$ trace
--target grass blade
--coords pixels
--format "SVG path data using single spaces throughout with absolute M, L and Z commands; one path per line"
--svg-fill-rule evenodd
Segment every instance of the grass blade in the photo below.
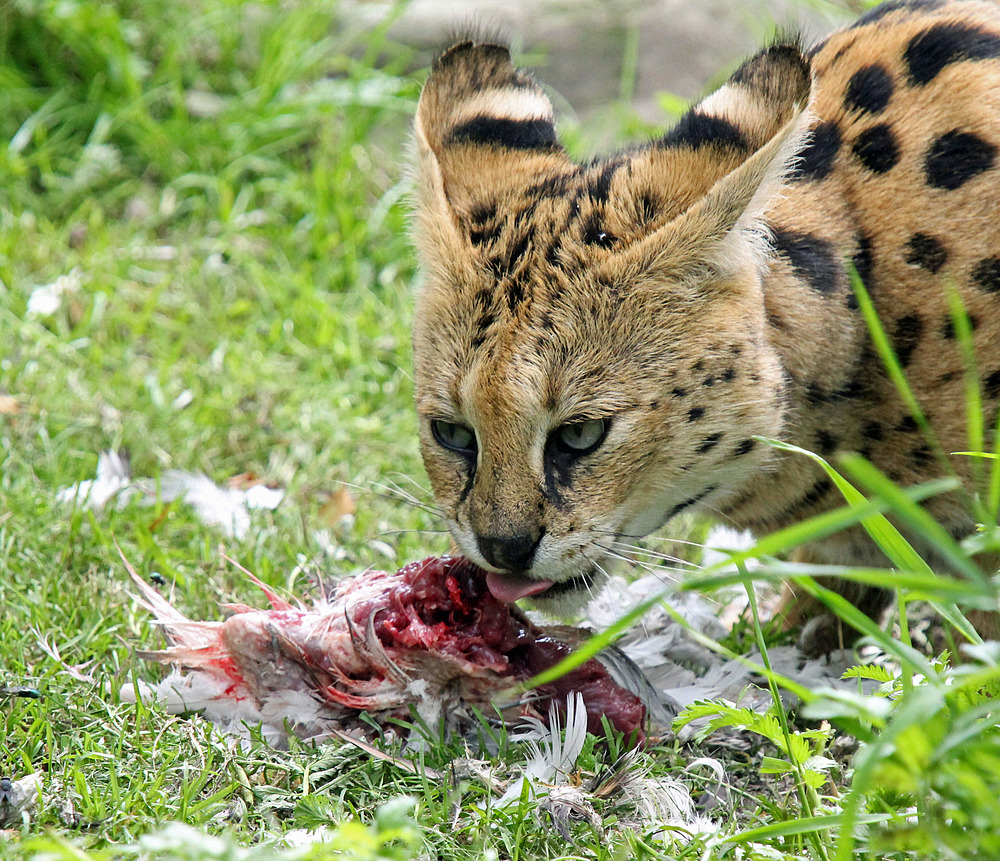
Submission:
M 926 562 L 913 548 L 892 524 L 882 514 L 876 513 L 861 518 L 860 522 L 875 542 L 892 563 L 901 569 L 930 572 L 930 568 Z M 820 466 L 841 492 L 845 499 L 852 508 L 864 509 L 868 502 L 862 494 L 836 471 L 827 461 L 820 456 L 794 445 L 768 440 L 770 444 L 780 449 L 797 453 L 810 458 Z M 953 489 L 960 486 L 956 479 Z
M 889 505 L 890 511 L 924 541 L 955 570 L 971 580 L 982 584 L 986 582 L 982 571 L 940 523 L 909 497 L 872 464 L 857 454 L 845 454 L 839 460 L 845 471 L 869 492 L 885 500 Z
M 910 413 L 918 425 L 945 474 L 954 475 L 954 468 L 942 447 L 910 385 L 892 347 L 890 340 L 880 320 L 862 280 L 855 270 L 850 269 L 851 283 L 858 301 L 861 314 L 867 325 L 874 345 L 896 389 Z

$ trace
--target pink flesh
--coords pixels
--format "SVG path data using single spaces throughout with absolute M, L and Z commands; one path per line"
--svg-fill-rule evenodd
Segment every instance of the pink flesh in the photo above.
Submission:
M 552 586 L 553 582 L 549 580 L 530 580 L 512 575 L 507 575 L 489 571 L 486 576 L 487 586 L 494 597 L 505 603 L 513 603 L 519 599 L 540 593 Z
M 358 625 L 371 614 L 377 635 L 388 652 L 400 663 L 411 649 L 443 656 L 453 655 L 523 682 L 558 663 L 572 652 L 571 647 L 533 625 L 511 601 L 543 590 L 552 584 L 547 581 L 529 581 L 483 571 L 462 557 L 440 557 L 412 563 L 399 571 L 402 581 L 388 594 L 390 606 L 356 605 L 353 610 Z M 544 716 L 549 699 L 561 704 L 569 693 L 577 690 L 585 696 L 589 732 L 603 735 L 602 716 L 634 743 L 644 744 L 646 709 L 637 696 L 616 684 L 599 661 L 592 659 L 549 685 L 539 687 L 537 707 Z

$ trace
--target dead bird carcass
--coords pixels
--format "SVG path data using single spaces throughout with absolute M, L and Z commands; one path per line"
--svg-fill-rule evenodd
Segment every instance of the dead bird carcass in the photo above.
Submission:
M 369 570 L 341 582 L 333 593 L 307 605 L 290 603 L 253 577 L 272 607 L 263 611 L 243 604 L 222 605 L 230 615 L 223 621 L 192 621 L 128 568 L 142 595 L 136 600 L 155 615 L 169 642 L 168 649 L 138 652 L 141 657 L 176 667 L 151 693 L 174 712 L 203 711 L 208 718 L 232 730 L 259 723 L 271 741 L 282 741 L 287 731 L 311 739 L 411 718 L 411 707 L 432 727 L 472 706 L 494 715 L 499 708 L 507 721 L 526 716 L 546 719 L 550 701 L 561 705 L 571 690 L 583 693 L 590 732 L 602 733 L 602 715 L 618 730 L 642 743 L 646 738 L 646 705 L 639 696 L 617 683 L 601 663 L 593 658 L 552 683 L 524 692 L 520 684 L 566 657 L 572 649 L 565 640 L 531 623 L 517 607 L 499 602 L 488 590 L 484 572 L 464 558 L 445 556 L 412 563 L 393 573 Z

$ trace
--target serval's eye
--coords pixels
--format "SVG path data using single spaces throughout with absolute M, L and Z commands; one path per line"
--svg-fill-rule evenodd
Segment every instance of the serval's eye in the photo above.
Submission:
M 467 456 L 476 454 L 477 446 L 474 430 L 464 425 L 441 420 L 431 420 L 431 429 L 434 439 L 444 448 Z
M 602 444 L 610 427 L 610 420 L 602 418 L 569 423 L 561 426 L 555 430 L 551 438 L 556 449 L 562 453 L 578 457 L 591 453 Z

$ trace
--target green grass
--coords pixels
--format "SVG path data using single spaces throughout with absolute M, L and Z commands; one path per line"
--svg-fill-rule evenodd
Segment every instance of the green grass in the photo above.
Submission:
M 339 575 L 373 564 L 395 567 L 385 548 L 406 560 L 447 549 L 437 523 L 419 508 L 378 490 L 395 482 L 425 500 L 410 478 L 421 475 L 411 400 L 408 322 L 413 269 L 406 238 L 400 164 L 419 82 L 403 73 L 407 52 L 390 46 L 391 61 L 375 70 L 370 58 L 384 49 L 381 33 L 357 34 L 326 5 L 105 3 L 9 3 L 0 14 L 0 79 L 11 100 L 1 120 L 0 195 L 0 389 L 16 405 L 0 418 L 0 684 L 29 684 L 43 691 L 41 700 L 2 698 L 0 772 L 16 775 L 45 771 L 45 800 L 25 836 L 53 827 L 87 849 L 128 842 L 171 818 L 206 827 L 238 797 L 249 809 L 239 842 L 257 841 L 269 822 L 253 793 L 267 764 L 236 756 L 202 724 L 115 703 L 111 691 L 131 677 L 130 645 L 151 638 L 147 620 L 132 607 L 114 540 L 145 576 L 156 570 L 177 584 L 178 597 L 192 613 L 213 614 L 219 597 L 247 596 L 246 579 L 220 558 L 223 548 L 267 581 L 284 583 L 296 567 Z M 55 490 L 94 474 L 98 452 L 109 447 L 130 450 L 134 475 L 156 477 L 169 467 L 203 471 L 220 483 L 245 472 L 287 488 L 279 510 L 257 516 L 250 537 L 226 542 L 182 505 L 150 508 L 135 503 L 94 513 L 55 502 Z M 52 317 L 25 318 L 30 292 L 74 271 L 80 289 Z M 353 519 L 330 515 L 324 506 L 346 482 L 358 501 Z M 402 787 L 337 807 L 342 817 L 373 810 Z M 327 529 L 341 552 L 326 559 L 314 533 Z M 74 679 L 63 666 L 83 666 L 94 682 Z M 62 664 L 39 648 L 43 640 L 59 648 Z
M 132 602 L 116 543 L 144 577 L 157 572 L 175 585 L 177 605 L 194 618 L 214 618 L 218 600 L 247 600 L 252 589 L 224 552 L 270 583 L 301 593 L 311 576 L 345 574 L 370 565 L 386 567 L 447 549 L 448 541 L 431 511 L 416 443 L 408 344 L 414 264 L 406 239 L 404 154 L 419 83 L 407 51 L 322 3 L 15 1 L 0 9 L 0 174 L 0 763 L 0 775 L 42 774 L 42 798 L 29 818 L 0 834 L 0 858 L 469 858 L 730 858 L 737 844 L 746 858 L 950 858 L 998 855 L 1000 743 L 988 690 L 997 688 L 996 658 L 984 648 L 981 662 L 950 670 L 902 641 L 869 630 L 896 663 L 857 671 L 885 684 L 875 696 L 804 690 L 805 715 L 757 717 L 721 704 L 698 705 L 699 713 L 760 739 L 748 757 L 727 759 L 734 803 L 718 813 L 718 837 L 626 825 L 630 809 L 614 796 L 594 802 L 604 827 L 571 822 L 569 842 L 530 798 L 500 810 L 464 758 L 481 756 L 500 782 L 516 776 L 525 747 L 502 736 L 491 755 L 436 736 L 418 751 L 386 750 L 417 762 L 415 773 L 340 743 L 276 751 L 257 739 L 244 748 L 196 717 L 170 717 L 155 707 L 118 702 L 117 691 L 136 677 L 154 681 L 158 669 L 133 660 L 132 649 L 155 639 L 146 614 Z M 849 506 L 768 538 L 739 560 L 767 556 L 762 578 L 795 578 L 848 618 L 852 612 L 809 579 L 822 571 L 772 560 L 808 538 L 863 521 L 897 565 L 904 616 L 911 599 L 932 599 L 949 615 L 997 600 L 994 580 L 967 576 L 970 554 L 997 543 L 996 526 L 960 546 L 925 523 L 913 501 L 944 486 L 900 491 L 862 462 L 833 464 Z M 101 449 L 129 450 L 134 474 L 155 479 L 171 467 L 204 472 L 220 483 L 245 473 L 287 489 L 277 511 L 257 513 L 245 540 L 226 539 L 179 504 L 109 506 L 97 512 L 56 502 L 56 490 L 93 475 Z M 705 750 L 672 742 L 643 753 L 632 768 L 681 779 L 697 794 L 702 785 L 683 768 Z M 955 577 L 926 570 L 882 512 L 931 535 Z M 68 275 L 80 286 L 50 317 L 25 314 L 32 291 Z M 972 500 L 986 522 L 996 522 L 1000 461 L 982 461 L 986 489 Z M 821 719 L 863 743 L 853 764 L 823 762 L 835 733 Z M 610 768 L 616 753 L 590 739 L 578 764 L 584 780 Z M 709 570 L 689 583 L 702 589 L 745 582 L 746 577 Z M 619 106 L 613 113 L 623 135 L 641 125 Z M 334 499 L 346 484 L 357 503 L 349 517 Z M 837 570 L 837 575 L 876 582 L 885 571 Z M 970 420 L 972 450 L 995 431 Z M 745 637 L 766 650 L 767 641 L 756 623 Z M 39 698 L 12 695 L 18 685 L 38 690 Z M 325 843 L 301 835 L 322 828 Z

